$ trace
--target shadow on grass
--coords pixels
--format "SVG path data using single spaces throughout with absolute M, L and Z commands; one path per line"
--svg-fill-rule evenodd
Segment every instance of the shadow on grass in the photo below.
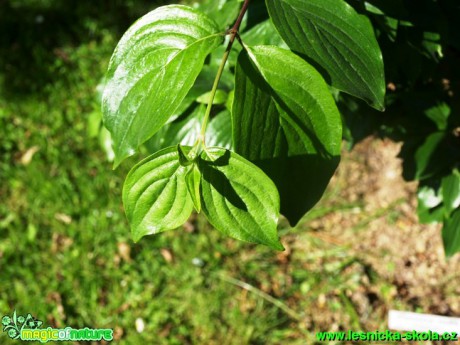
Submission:
M 29 94 L 42 91 L 45 85 L 51 83 L 58 78 L 53 68 L 58 60 L 68 62 L 68 58 L 62 47 L 77 46 L 90 40 L 98 42 L 101 38 L 103 33 L 108 30 L 118 38 L 139 17 L 156 7 L 171 2 L 164 0 L 151 1 L 143 0 L 139 1 L 129 0 L 99 0 L 87 2 L 76 0 L 68 0 L 64 1 L 56 0 L 0 0 L 0 60 L 0 77 L 3 81 L 3 96 L 7 98 L 16 98 Z

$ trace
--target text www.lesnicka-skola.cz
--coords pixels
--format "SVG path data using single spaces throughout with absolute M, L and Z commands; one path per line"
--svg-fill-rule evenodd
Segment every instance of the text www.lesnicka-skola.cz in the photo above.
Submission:
M 316 333 L 317 340 L 322 341 L 438 341 L 442 340 L 449 341 L 458 341 L 458 333 L 452 332 L 437 333 L 432 331 L 422 332 L 415 331 L 407 332 L 392 332 L 388 330 L 386 331 L 362 332 L 349 331 L 345 332 L 320 332 Z

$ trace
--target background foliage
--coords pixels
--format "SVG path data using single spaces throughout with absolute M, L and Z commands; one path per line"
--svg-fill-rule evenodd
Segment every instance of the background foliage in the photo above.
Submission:
M 459 28 L 460 3 L 451 0 L 437 1 L 426 0 L 415 3 L 408 1 L 392 1 L 386 2 L 374 0 L 364 3 L 356 1 L 354 6 L 370 17 L 378 33 L 378 39 L 384 56 L 386 77 L 388 82 L 385 114 L 379 114 L 348 98 L 342 98 L 342 109 L 348 131 L 347 137 L 352 144 L 370 133 L 376 133 L 404 143 L 400 156 L 403 160 L 403 176 L 407 181 L 415 180 L 419 181 L 418 198 L 418 212 L 420 221 L 424 223 L 444 222 L 443 237 L 446 254 L 449 256 L 460 250 L 460 229 L 457 222 L 460 203 L 458 171 L 460 159 L 460 124 L 459 71 L 457 67 L 460 63 Z

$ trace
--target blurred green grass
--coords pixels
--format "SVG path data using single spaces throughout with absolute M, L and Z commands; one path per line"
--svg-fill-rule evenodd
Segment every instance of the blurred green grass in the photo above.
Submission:
M 46 1 L 3 2 L 9 10 L 3 12 L 3 29 L 13 37 L 1 40 L 2 63 L 5 69 L 0 72 L 0 259 L 0 313 L 10 316 L 15 308 L 19 314 L 29 313 L 53 327 L 96 328 L 115 328 L 115 344 L 302 344 L 314 342 L 314 330 L 322 330 L 312 317 L 322 305 L 343 317 L 343 325 L 351 325 L 356 332 L 362 329 L 357 313 L 346 292 L 357 288 L 366 276 L 385 294 L 391 287 L 375 275 L 357 253 L 350 253 L 347 247 L 312 236 L 304 229 L 310 221 L 335 211 L 347 212 L 360 205 L 328 202 L 337 194 L 337 190 L 330 190 L 321 205 L 308 215 L 297 230 L 289 230 L 281 223 L 280 230 L 289 253 L 277 253 L 268 249 L 227 239 L 211 228 L 201 216 L 194 216 L 184 228 L 134 243 L 130 240 L 129 229 L 121 204 L 121 189 L 124 177 L 133 161 L 126 162 L 120 169 L 113 171 L 96 139 L 89 136 L 88 117 L 100 111 L 96 94 L 116 42 L 131 20 L 153 7 L 147 2 L 100 1 L 97 12 L 94 3 Z M 39 15 L 46 22 L 60 16 L 68 15 L 76 21 L 67 26 L 40 28 Z M 140 333 L 135 329 L 136 319 L 143 319 L 146 328 Z M 16 344 L 4 334 L 0 334 L 1 344 Z M 6 17 L 13 13 L 25 13 L 21 18 Z M 34 30 L 42 31 L 43 43 Z M 13 32 L 17 27 L 26 29 L 21 32 Z M 384 319 L 385 315 L 377 314 L 375 318 Z M 35 152 L 29 161 L 26 155 Z M 324 300 L 329 294 L 337 297 Z

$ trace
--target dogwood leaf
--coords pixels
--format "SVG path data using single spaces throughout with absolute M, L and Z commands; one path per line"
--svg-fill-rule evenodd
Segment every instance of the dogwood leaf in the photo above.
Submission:
M 384 110 L 385 81 L 382 55 L 371 24 L 367 17 L 360 15 L 349 5 L 343 0 L 266 0 L 267 8 L 275 26 L 282 37 L 291 49 L 305 57 L 317 67 L 330 84 L 334 87 L 364 100 L 377 109 Z
M 279 215 L 279 196 L 275 185 L 257 166 L 235 153 L 224 148 L 212 147 L 202 152 L 198 162 L 198 166 L 201 173 L 201 207 L 203 212 L 207 217 L 209 221 L 216 229 L 229 236 L 244 241 L 263 244 L 278 250 L 284 250 L 277 235 L 277 223 Z
M 186 96 L 202 68 L 206 57 L 210 52 L 221 44 L 223 37 L 214 21 L 199 11 L 186 6 L 172 5 L 158 8 L 141 18 L 124 34 L 112 56 L 107 74 L 107 82 L 103 95 L 102 106 L 105 125 L 111 133 L 114 141 L 115 160 L 114 165 L 119 165 L 122 160 L 134 153 L 137 148 L 161 128 Z
M 319 73 L 305 61 L 290 51 L 272 46 L 247 47 L 247 52 L 242 52 L 239 57 L 236 73 L 236 82 L 234 103 L 232 108 L 233 128 L 233 140 L 235 151 L 256 164 L 274 181 L 280 193 L 281 201 L 281 213 L 287 217 L 291 224 L 296 224 L 300 219 L 321 197 L 339 162 L 341 139 L 341 121 L 339 113 L 327 85 Z
M 123 202 L 126 214 L 131 226 L 132 238 L 137 241 L 144 236 L 174 229 L 185 223 L 193 209 L 193 202 L 187 188 L 186 177 L 189 168 L 180 164 L 180 159 L 177 147 L 169 147 L 146 158 L 132 168 L 125 181 L 123 189 Z M 182 147 L 188 153 L 191 147 Z

